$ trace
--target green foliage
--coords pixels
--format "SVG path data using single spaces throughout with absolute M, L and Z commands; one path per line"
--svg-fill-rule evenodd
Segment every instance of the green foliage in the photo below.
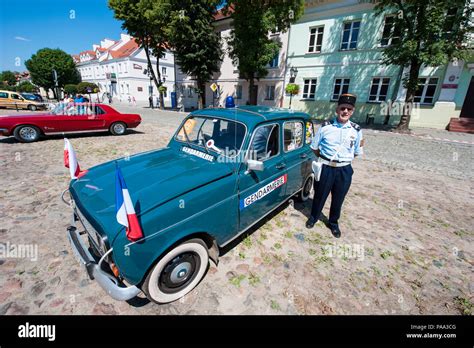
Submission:
M 15 86 L 17 81 L 15 73 L 7 70 L 0 73 L 0 83 L 7 86 Z
M 175 52 L 176 56 L 176 60 L 182 71 L 196 79 L 200 98 L 200 108 L 205 104 L 205 83 L 209 81 L 213 74 L 219 70 L 222 59 L 222 52 L 219 34 L 214 30 L 213 21 L 213 16 L 216 11 L 216 7 L 222 1 L 210 0 L 180 0 L 178 1 L 172 1 L 170 15 L 170 19 L 167 28 L 167 34 L 170 44 Z
M 249 92 L 252 91 L 253 83 L 254 79 L 258 79 L 266 76 L 268 72 L 266 67 L 278 52 L 282 44 L 278 38 L 273 38 L 269 36 L 269 32 L 284 32 L 289 28 L 290 24 L 295 22 L 302 15 L 304 8 L 304 0 L 296 0 L 258 1 L 250 0 L 235 0 L 227 2 L 227 6 L 225 12 L 230 13 L 233 21 L 233 27 L 228 41 L 230 57 L 235 61 L 238 66 L 240 77 L 245 79 L 250 82 L 249 87 Z M 256 101 L 251 99 L 252 104 Z
M 87 88 L 91 88 L 92 92 L 89 92 L 92 93 L 97 93 L 99 90 L 98 86 L 96 84 L 88 82 L 82 82 L 77 85 L 77 93 L 84 94 L 85 94 L 89 93 Z
M 25 62 L 25 66 L 29 70 L 33 83 L 38 86 L 45 88 L 46 90 L 54 88 L 53 68 L 57 71 L 59 88 L 67 84 L 80 82 L 80 75 L 71 56 L 62 50 L 58 49 L 43 48 L 37 51 L 37 53 L 32 55 L 32 57 Z
M 163 93 L 167 91 L 167 87 L 162 85 L 158 88 L 159 92 Z
M 16 87 L 16 91 L 21 92 L 31 93 L 39 91 L 38 90 L 38 88 L 30 82 L 28 81 L 23 81 L 19 83 L 20 84 Z
M 285 91 L 286 93 L 290 95 L 297 95 L 299 92 L 299 85 L 292 83 L 290 83 L 286 86 Z
M 395 29 L 390 36 L 397 38 L 391 45 L 383 49 L 383 63 L 398 65 L 402 67 L 410 67 L 410 72 L 402 81 L 407 90 L 406 102 L 411 105 L 418 86 L 419 69 L 423 66 L 439 66 L 447 63 L 454 58 L 459 59 L 466 59 L 468 55 L 468 34 L 473 32 L 473 28 L 470 24 L 470 18 L 472 10 L 469 6 L 469 2 L 465 0 L 454 0 L 450 1 L 440 0 L 380 0 L 376 6 L 376 15 L 394 14 Z M 407 108 L 398 125 L 398 129 L 407 131 L 410 119 L 409 108 Z
M 66 84 L 64 87 L 64 93 L 71 95 L 77 94 L 78 92 L 78 90 L 77 85 L 73 84 Z

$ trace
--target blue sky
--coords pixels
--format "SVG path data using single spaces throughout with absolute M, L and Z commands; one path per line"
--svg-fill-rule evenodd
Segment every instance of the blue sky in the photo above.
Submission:
M 45 47 L 54 48 L 59 48 L 70 54 L 75 54 L 87 49 L 92 49 L 93 42 L 99 44 L 102 38 L 118 39 L 121 32 L 126 32 L 121 29 L 121 22 L 113 19 L 113 12 L 107 7 L 107 0 L 0 0 L 0 70 L 25 71 L 24 61 L 28 59 L 38 50 Z M 15 64 L 19 62 L 19 67 Z

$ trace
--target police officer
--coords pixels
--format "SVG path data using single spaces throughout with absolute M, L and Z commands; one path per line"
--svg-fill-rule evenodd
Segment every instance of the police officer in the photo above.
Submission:
M 329 219 L 329 226 L 333 235 L 337 238 L 342 234 L 337 223 L 340 217 L 342 204 L 351 184 L 353 172 L 351 163 L 355 156 L 363 154 L 363 147 L 362 132 L 360 126 L 350 121 L 349 120 L 353 113 L 355 108 L 356 96 L 351 94 L 342 94 L 339 99 L 336 111 L 336 117 L 331 120 L 324 121 L 312 141 L 311 147 L 315 153 L 319 158 L 318 161 L 323 163 L 319 182 L 315 180 L 314 189 L 314 196 L 312 206 L 311 215 L 306 224 L 306 228 L 312 228 L 319 218 L 329 193 L 332 195 Z

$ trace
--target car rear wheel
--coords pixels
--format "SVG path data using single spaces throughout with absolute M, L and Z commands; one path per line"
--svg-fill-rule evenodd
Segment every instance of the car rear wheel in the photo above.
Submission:
M 29 125 L 23 125 L 25 126 L 20 126 L 14 129 L 14 136 L 18 141 L 26 143 L 33 142 L 38 140 L 40 136 L 40 131 L 37 127 Z
M 209 266 L 209 260 L 208 249 L 205 243 L 200 239 L 192 239 L 175 247 L 162 257 L 149 273 L 143 285 L 142 289 L 150 300 L 156 303 L 167 303 L 175 301 L 187 294 L 202 280 Z
M 302 202 L 304 202 L 309 199 L 310 194 L 313 189 L 314 178 L 314 174 L 309 174 L 311 175 L 308 175 L 301 190 L 298 195 L 298 200 Z
M 122 122 L 116 122 L 112 124 L 110 128 L 110 132 L 114 135 L 122 135 L 126 133 L 127 128 L 126 124 Z
M 30 104 L 29 106 L 28 104 L 28 109 L 31 111 L 36 111 L 37 110 L 37 106 L 35 105 Z

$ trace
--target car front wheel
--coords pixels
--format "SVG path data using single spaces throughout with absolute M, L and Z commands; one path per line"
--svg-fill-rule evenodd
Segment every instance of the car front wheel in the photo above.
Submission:
M 127 127 L 125 123 L 121 122 L 116 122 L 112 124 L 110 128 L 110 132 L 114 135 L 121 135 L 125 134 Z
M 310 174 L 306 179 L 301 190 L 298 195 L 298 197 L 299 201 L 304 202 L 308 199 L 313 188 L 314 178 L 314 174 Z
M 28 105 L 28 109 L 31 111 L 36 111 L 37 110 L 37 106 L 35 105 L 30 105 L 32 104 Z
M 18 141 L 26 143 L 33 142 L 38 140 L 40 136 L 40 131 L 37 127 L 28 125 L 23 125 L 25 126 L 20 126 L 14 129 L 14 136 Z
M 208 249 L 205 243 L 200 239 L 192 239 L 175 247 L 162 257 L 149 273 L 145 281 L 142 289 L 149 299 L 157 303 L 167 303 L 175 301 L 187 294 L 199 283 L 204 276 L 209 266 L 209 260 Z

